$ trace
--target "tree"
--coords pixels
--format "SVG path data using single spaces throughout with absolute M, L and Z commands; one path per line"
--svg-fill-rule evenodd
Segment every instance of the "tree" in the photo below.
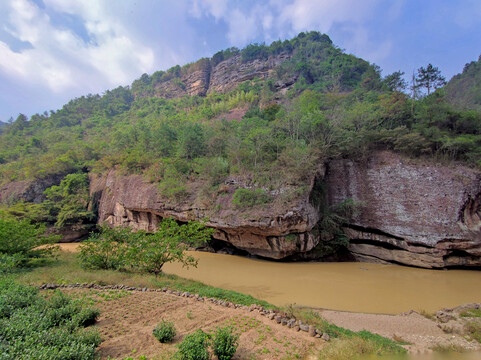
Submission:
M 184 266 L 197 266 L 197 260 L 191 256 L 186 254 L 186 250 L 190 247 L 196 247 L 207 242 L 213 234 L 214 229 L 208 228 L 202 223 L 193 221 L 180 226 L 173 218 L 165 218 L 159 223 L 157 231 L 153 233 L 148 233 L 143 231 L 131 232 L 129 228 L 113 228 L 103 227 L 100 234 L 92 234 L 88 241 L 82 242 L 80 257 L 82 266 L 87 268 L 100 269 L 133 270 L 150 273 L 157 275 L 161 273 L 164 263 L 179 262 Z
M 416 78 L 417 86 L 419 87 L 423 87 L 427 89 L 427 95 L 430 95 L 431 89 L 436 89 L 445 85 L 446 84 L 446 80 L 441 74 L 440 70 L 436 66 L 435 68 L 432 64 L 428 64 L 426 68 L 422 67 L 418 69 L 418 74 Z
M 384 85 L 385 85 L 389 91 L 392 91 L 401 92 L 406 89 L 408 84 L 407 83 L 405 79 L 403 79 L 403 75 L 406 73 L 399 71 L 398 71 L 386 76 L 383 80 Z
M 72 225 L 92 222 L 95 218 L 95 214 L 87 209 L 89 198 L 89 182 L 87 174 L 79 173 L 66 175 L 58 186 L 53 186 L 45 190 L 44 193 L 48 198 L 43 204 L 49 214 L 56 217 L 56 226 L 61 227 L 67 225 Z

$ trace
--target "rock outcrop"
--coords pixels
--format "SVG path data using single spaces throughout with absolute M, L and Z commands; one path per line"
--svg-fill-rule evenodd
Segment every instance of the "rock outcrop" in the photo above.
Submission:
M 0 203 L 7 204 L 20 201 L 39 203 L 43 202 L 46 198 L 46 197 L 43 193 L 46 189 L 54 185 L 59 185 L 65 174 L 58 174 L 37 180 L 32 180 L 16 181 L 8 183 L 0 187 Z
M 276 67 L 286 60 L 290 58 L 290 54 L 282 53 L 277 55 L 268 57 L 267 59 L 256 59 L 244 62 L 240 55 L 236 55 L 219 63 L 213 67 L 207 62 L 203 63 L 200 69 L 196 70 L 157 84 L 153 87 L 155 96 L 161 97 L 169 99 L 185 96 L 203 96 L 211 92 L 224 93 L 233 90 L 241 83 L 255 78 L 264 79 L 272 77 Z M 282 91 L 294 84 L 296 79 L 288 79 L 285 81 L 278 81 L 275 85 L 277 91 Z
M 315 184 L 323 179 L 329 206 L 333 206 L 346 199 L 353 199 L 359 206 L 360 212 L 344 229 L 351 241 L 349 251 L 360 261 L 394 263 L 429 268 L 437 268 L 465 266 L 481 266 L 481 174 L 471 169 L 459 166 L 453 167 L 406 159 L 392 152 L 376 152 L 366 159 L 356 161 L 347 159 L 333 160 L 326 164 L 326 171 L 320 171 L 317 179 L 311 181 L 310 191 L 304 199 L 277 212 L 273 210 L 255 214 L 249 209 L 237 210 L 231 205 L 232 193 L 239 184 L 233 185 L 234 181 L 226 182 L 231 188 L 226 196 L 219 196 L 214 206 L 217 210 L 196 205 L 172 206 L 159 195 L 156 184 L 147 183 L 139 175 L 123 176 L 113 171 L 104 176 L 91 176 L 91 193 L 98 205 L 99 222 L 105 221 L 113 226 L 128 225 L 135 229 L 154 231 L 159 221 L 168 216 L 183 222 L 210 217 L 206 225 L 216 229 L 215 237 L 251 254 L 277 259 L 312 251 L 321 241 L 317 227 L 320 217 L 319 205 L 314 204 L 311 200 L 313 193 L 322 191 Z
M 208 217 L 207 226 L 215 228 L 214 238 L 228 242 L 238 249 L 243 250 L 255 255 L 278 259 L 313 249 L 319 243 L 319 238 L 312 230 L 319 220 L 319 209 L 306 198 L 291 208 L 285 208 L 278 212 L 271 209 L 254 214 L 253 211 L 236 209 L 232 204 L 232 196 L 238 185 L 233 185 L 234 181 L 227 181 L 227 193 L 217 198 L 213 206 L 216 210 L 187 202 L 189 205 L 172 205 L 160 196 L 157 185 L 145 182 L 140 175 L 123 176 L 111 170 L 106 176 L 91 176 L 91 195 L 98 207 L 98 219 L 100 223 L 105 222 L 113 226 L 128 226 L 135 230 L 155 231 L 161 218 L 172 217 L 181 222 L 186 222 L 192 220 L 200 220 Z
M 388 151 L 374 153 L 367 159 L 356 161 L 345 159 L 331 161 L 328 165 L 325 180 L 330 204 L 335 204 L 347 198 L 351 198 L 360 205 L 360 214 L 344 229 L 351 240 L 349 249 L 359 261 L 391 262 L 429 268 L 437 268 L 457 266 L 481 266 L 481 174 L 471 169 L 460 166 L 452 167 L 432 164 L 425 161 L 408 159 Z

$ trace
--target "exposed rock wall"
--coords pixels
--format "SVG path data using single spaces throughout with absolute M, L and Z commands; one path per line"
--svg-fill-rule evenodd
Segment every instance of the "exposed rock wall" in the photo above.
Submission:
M 136 230 L 155 231 L 159 222 L 163 217 L 172 217 L 179 221 L 199 220 L 209 216 L 209 221 L 205 224 L 216 229 L 215 238 L 229 242 L 238 249 L 247 251 L 251 254 L 279 259 L 301 252 L 309 251 L 316 246 L 319 240 L 311 231 L 319 220 L 319 211 L 306 199 L 293 208 L 283 209 L 283 213 L 276 213 L 270 210 L 268 214 L 256 214 L 255 220 L 248 210 L 243 211 L 233 208 L 231 201 L 235 186 L 229 185 L 231 189 L 227 195 L 219 197 L 215 206 L 221 210 L 214 212 L 196 205 L 171 206 L 159 195 L 156 184 L 145 183 L 141 176 L 134 175 L 128 176 L 122 176 L 112 171 L 104 176 L 91 176 L 91 194 L 98 207 L 98 218 L 100 223 L 106 222 L 113 226 L 129 226 Z
M 0 187 L 0 203 L 7 204 L 20 201 L 39 203 L 43 202 L 46 198 L 43 192 L 48 188 L 54 185 L 59 185 L 65 174 L 57 174 L 59 175 L 54 175 L 38 180 L 28 180 L 11 182 Z
M 470 266 L 481 266 L 481 177 L 480 173 L 461 166 L 451 167 L 431 164 L 417 160 L 409 160 L 388 151 L 373 153 L 368 159 L 356 161 L 346 159 L 334 160 L 329 163 L 325 180 L 328 191 L 329 202 L 334 205 L 347 198 L 351 198 L 360 204 L 360 213 L 345 231 L 351 239 L 350 251 L 360 260 L 379 261 L 387 261 L 423 267 Z
M 176 98 L 184 96 L 202 96 L 213 92 L 224 93 L 234 89 L 242 82 L 256 78 L 265 79 L 273 76 L 274 68 L 290 57 L 288 53 L 282 53 L 275 56 L 270 56 L 267 60 L 255 59 L 251 61 L 243 62 L 239 54 L 221 62 L 212 68 L 208 62 L 202 69 L 183 75 L 179 78 L 175 78 L 156 85 L 154 90 L 155 96 L 167 98 Z M 295 79 L 290 79 L 285 82 L 280 81 L 274 85 L 279 91 L 294 84 Z

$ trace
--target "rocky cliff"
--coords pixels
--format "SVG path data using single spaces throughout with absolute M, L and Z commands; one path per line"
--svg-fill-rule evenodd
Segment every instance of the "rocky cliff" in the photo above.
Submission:
M 192 205 L 176 206 L 169 205 L 158 195 L 157 186 L 143 181 L 141 176 L 122 176 L 112 171 L 104 176 L 93 176 L 91 180 L 91 193 L 98 205 L 99 222 L 105 221 L 113 226 L 128 225 L 135 229 L 154 230 L 162 217 L 170 216 L 180 221 L 197 220 L 209 217 L 207 225 L 217 230 L 214 236 L 252 254 L 277 259 L 293 255 L 313 253 L 321 240 L 316 226 L 320 219 L 319 205 L 313 204 L 314 193 L 322 190 L 314 184 L 322 180 L 329 205 L 335 205 L 350 197 L 359 205 L 360 213 L 343 229 L 351 241 L 349 251 L 360 261 L 389 262 L 429 268 L 438 268 L 458 266 L 481 266 L 481 174 L 468 168 L 443 166 L 407 159 L 390 152 L 376 152 L 366 159 L 356 161 L 345 159 L 329 161 L 324 171 L 319 171 L 317 179 L 312 180 L 307 195 L 295 204 L 287 206 L 280 211 L 271 210 L 258 213 L 233 208 L 231 203 L 233 190 L 238 186 L 231 183 L 227 196 L 219 196 L 216 200 L 215 209 Z
M 275 67 L 291 57 L 286 53 L 282 53 L 274 56 L 270 56 L 266 59 L 256 59 L 243 62 L 241 55 L 236 55 L 213 66 L 208 62 L 203 63 L 200 68 L 169 80 L 158 83 L 154 86 L 154 95 L 159 97 L 168 98 L 175 98 L 185 96 L 203 96 L 211 92 L 224 93 L 233 90 L 241 83 L 255 78 L 264 79 L 272 77 Z M 289 79 L 285 81 L 280 81 L 275 84 L 277 90 L 280 91 L 295 83 L 295 79 Z
M 111 170 L 106 176 L 91 176 L 91 194 L 98 209 L 98 218 L 100 223 L 105 222 L 113 226 L 129 226 L 134 229 L 140 229 L 148 231 L 155 231 L 158 223 L 163 217 L 172 217 L 179 221 L 184 222 L 208 218 L 206 225 L 217 230 L 214 235 L 216 239 L 228 242 L 238 249 L 246 251 L 252 254 L 277 259 L 311 250 L 318 244 L 319 239 L 312 230 L 319 220 L 319 209 L 311 203 L 308 196 L 301 199 L 291 207 L 277 210 L 269 208 L 256 212 L 252 210 L 241 210 L 232 205 L 232 197 L 235 190 L 240 185 L 238 181 L 227 181 L 222 196 L 218 196 L 213 204 L 208 207 L 188 201 L 183 205 L 170 205 L 168 201 L 160 196 L 157 185 L 145 182 L 139 175 L 122 176 Z M 315 187 L 313 178 L 311 187 Z
M 351 240 L 349 249 L 359 261 L 392 262 L 422 267 L 435 268 L 458 266 L 481 266 L 481 175 L 471 169 L 459 166 L 453 167 L 436 165 L 418 160 L 410 160 L 390 152 L 377 152 L 365 160 L 355 161 L 346 159 L 336 160 L 329 163 L 325 179 L 330 203 L 337 203 L 346 198 L 351 198 L 360 204 L 360 214 L 344 229 Z

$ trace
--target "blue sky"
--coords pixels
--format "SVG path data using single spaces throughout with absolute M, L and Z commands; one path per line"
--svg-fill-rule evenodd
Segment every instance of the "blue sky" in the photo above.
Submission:
M 29 115 L 59 108 L 70 99 L 90 93 L 101 93 L 108 89 L 128 85 L 142 74 L 166 69 L 177 64 L 181 65 L 203 57 L 209 57 L 219 50 L 233 46 L 242 47 L 251 42 L 270 42 L 279 39 L 291 38 L 301 31 L 315 30 L 328 34 L 335 44 L 346 51 L 381 66 L 384 76 L 400 69 L 410 75 L 415 69 L 431 63 L 439 68 L 447 79 L 462 71 L 464 64 L 477 59 L 481 54 L 481 0 L 219 0 L 0 0 L 0 122 L 23 113 Z

